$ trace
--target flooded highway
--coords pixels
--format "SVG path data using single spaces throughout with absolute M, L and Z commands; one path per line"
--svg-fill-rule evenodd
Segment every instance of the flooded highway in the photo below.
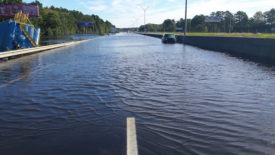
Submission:
M 5 62 L 0 64 L 0 155 L 58 155 L 62 154 L 71 155 L 91 155 L 121 155 L 126 154 L 126 117 L 135 117 L 137 124 L 137 136 L 140 155 L 152 155 L 235 154 L 262 154 L 273 155 L 275 150 L 275 67 L 267 66 L 238 58 L 222 53 L 204 50 L 195 47 L 179 44 L 170 45 L 162 44 L 159 39 L 133 34 L 120 33 L 116 35 L 96 38 L 86 43 L 36 54 Z

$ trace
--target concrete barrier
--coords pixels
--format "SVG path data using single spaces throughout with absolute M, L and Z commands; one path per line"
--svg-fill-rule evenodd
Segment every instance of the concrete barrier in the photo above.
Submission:
M 81 41 L 76 41 L 65 43 L 58 44 L 46 46 L 42 46 L 38 47 L 30 48 L 23 49 L 10 51 L 4 52 L 0 52 L 0 60 L 7 60 L 15 58 L 26 55 L 28 55 L 44 51 L 53 49 L 65 47 L 74 45 L 88 41 L 89 40 L 83 40 Z
M 182 38 L 183 42 L 184 43 L 195 46 L 205 49 L 224 52 L 229 53 L 233 55 L 237 55 L 259 61 L 267 63 L 271 63 L 274 64 L 275 58 L 275 39 L 268 39 L 252 38 L 222 37 L 195 37 L 191 36 L 184 39 L 183 40 L 183 36 L 179 37 Z
M 259 62 L 270 64 L 275 64 L 275 39 L 252 38 L 230 37 L 217 37 L 195 36 L 187 36 L 185 39 L 184 36 L 178 35 L 180 36 L 176 36 L 178 44 L 179 43 L 183 43 L 194 46 L 204 49 L 222 52 L 228 53 L 237 56 L 239 56 L 251 59 L 256 61 Z M 162 35 L 156 34 L 142 34 L 149 36 L 157 38 L 161 38 Z
M 139 34 L 152 37 L 161 39 L 162 37 L 162 35 L 158 34 L 149 34 L 151 33 L 146 34 L 142 33 L 137 33 Z

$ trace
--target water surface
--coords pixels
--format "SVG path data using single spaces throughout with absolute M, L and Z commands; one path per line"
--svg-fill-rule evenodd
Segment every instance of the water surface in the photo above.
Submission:
M 117 155 L 126 154 L 126 117 L 133 116 L 137 118 L 137 128 L 139 151 L 140 155 L 213 154 L 275 154 L 275 68 L 255 63 L 218 52 L 208 51 L 193 47 L 180 44 L 170 45 L 162 44 L 159 39 L 132 34 L 119 34 L 114 36 L 100 37 L 83 44 L 36 54 L 0 64 L 0 154 L 11 155 L 61 155 L 90 154 Z

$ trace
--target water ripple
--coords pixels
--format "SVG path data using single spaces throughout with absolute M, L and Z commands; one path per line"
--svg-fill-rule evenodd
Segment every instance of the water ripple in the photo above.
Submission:
M 275 72 L 274 67 L 265 66 L 237 58 L 221 53 L 204 50 L 179 44 L 175 45 L 163 45 L 158 39 L 131 34 L 121 34 L 113 36 L 104 37 L 65 49 L 57 49 L 49 52 L 41 53 L 0 64 L 0 154 L 91 154 L 124 154 L 126 145 L 125 138 L 125 117 L 132 116 L 137 118 L 137 130 L 140 153 L 144 155 L 167 154 L 271 154 L 275 153 L 275 106 L 273 102 L 275 98 Z M 38 150 L 47 150 L 50 152 L 42 152 Z

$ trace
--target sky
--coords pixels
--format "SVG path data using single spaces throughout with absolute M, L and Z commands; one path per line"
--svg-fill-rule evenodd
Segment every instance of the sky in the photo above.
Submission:
M 144 10 L 146 7 L 146 23 L 153 23 L 158 24 L 162 23 L 166 19 L 173 19 L 178 20 L 184 17 L 185 0 L 38 0 L 45 6 L 50 6 L 61 7 L 66 8 L 70 10 L 77 10 L 82 12 L 85 14 L 93 14 L 97 15 L 101 18 L 109 21 L 117 27 L 121 28 L 130 27 L 138 27 L 144 24 Z M 253 16 L 255 12 L 260 11 L 268 11 L 272 8 L 275 8 L 275 0 L 188 0 L 188 18 L 192 18 L 196 15 L 205 14 L 203 15 L 208 15 L 212 12 L 217 11 L 224 11 L 228 10 L 234 13 L 241 10 L 246 12 L 250 18 Z M 34 0 L 24 0 L 24 2 L 31 2 Z

